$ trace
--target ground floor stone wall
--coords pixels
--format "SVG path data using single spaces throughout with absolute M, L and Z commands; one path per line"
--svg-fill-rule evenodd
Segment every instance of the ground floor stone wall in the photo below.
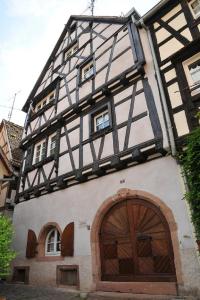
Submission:
M 200 269 L 197 255 L 195 239 L 193 233 L 193 228 L 190 222 L 188 210 L 184 200 L 184 194 L 183 183 L 180 172 L 175 160 L 170 157 L 166 157 L 153 160 L 144 164 L 133 167 L 84 183 L 21 203 L 16 206 L 13 219 L 15 230 L 14 247 L 18 254 L 12 266 L 29 266 L 29 283 L 39 285 L 56 285 L 56 270 L 58 265 L 74 265 L 78 266 L 79 274 L 79 288 L 82 290 L 88 290 L 103 289 L 100 280 L 101 272 L 98 260 L 98 232 L 94 228 L 98 228 L 98 219 L 106 209 L 106 203 L 113 204 L 121 199 L 125 199 L 126 195 L 132 196 L 145 197 L 163 210 L 163 213 L 168 221 L 171 232 L 174 251 L 178 285 L 190 288 L 200 286 Z M 62 232 L 68 223 L 74 222 L 75 226 L 74 239 L 74 257 L 57 258 L 48 260 L 37 257 L 29 259 L 25 257 L 26 251 L 27 235 L 28 229 L 33 229 L 38 238 L 42 228 L 47 224 L 52 222 L 58 224 Z M 122 292 L 129 288 L 124 282 Z M 153 289 L 154 284 L 145 283 L 145 285 Z M 134 284 L 132 284 L 131 291 L 134 291 Z M 136 286 L 142 288 L 142 285 L 138 283 Z M 167 292 L 167 286 L 162 290 Z

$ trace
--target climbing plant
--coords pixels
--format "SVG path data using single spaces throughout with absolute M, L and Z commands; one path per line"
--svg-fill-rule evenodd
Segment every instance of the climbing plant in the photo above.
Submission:
M 192 219 L 195 228 L 197 240 L 200 240 L 200 128 L 198 128 L 192 132 L 188 137 L 187 142 L 187 146 L 184 152 L 182 153 L 181 158 L 181 162 L 183 167 L 187 182 L 188 186 L 188 190 L 186 194 L 186 198 L 188 201 L 191 209 Z
M 13 258 L 14 259 L 15 257 L 15 253 L 11 248 L 11 244 L 13 233 L 13 229 L 12 224 L 10 218 L 0 214 L 0 278 L 5 278 L 8 274 L 9 276 L 10 268 L 10 264 Z

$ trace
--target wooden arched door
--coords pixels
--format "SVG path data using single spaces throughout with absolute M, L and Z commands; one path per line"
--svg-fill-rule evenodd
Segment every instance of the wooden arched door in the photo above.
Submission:
M 101 261 L 101 276 L 103 281 L 164 281 L 176 281 L 173 252 L 169 228 L 164 216 L 158 208 L 147 201 L 138 199 L 128 199 L 112 207 L 104 217 L 99 234 Z

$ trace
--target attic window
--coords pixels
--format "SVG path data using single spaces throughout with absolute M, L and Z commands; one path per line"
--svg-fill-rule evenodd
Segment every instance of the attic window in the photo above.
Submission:
M 78 49 L 78 43 L 77 42 L 67 50 L 64 54 L 64 60 L 66 60 L 70 58 Z
M 90 59 L 90 60 L 86 62 L 83 66 L 80 67 L 80 82 L 83 82 L 91 78 L 95 75 L 95 68 L 93 59 Z
M 53 100 L 54 100 L 55 96 L 55 90 L 51 92 L 39 102 L 36 106 L 36 112 L 38 112 L 40 110 L 50 102 Z

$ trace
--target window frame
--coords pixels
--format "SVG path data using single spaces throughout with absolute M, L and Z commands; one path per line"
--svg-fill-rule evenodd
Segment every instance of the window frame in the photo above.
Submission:
M 90 56 L 84 61 L 79 65 L 79 85 L 81 85 L 85 83 L 85 82 L 90 80 L 96 76 L 96 70 L 95 59 L 93 55 L 91 56 Z M 83 77 L 83 71 L 88 65 L 92 64 L 93 69 L 93 73 L 91 74 L 86 78 Z
M 79 47 L 78 40 L 75 41 L 63 51 L 63 62 L 67 61 L 68 60 L 73 57 L 76 52 L 78 51 Z M 72 53 L 68 56 L 65 55 L 69 52 L 72 51 Z
M 89 128 L 90 136 L 99 135 L 106 133 L 106 132 L 111 130 L 113 126 L 112 114 L 111 103 L 109 102 L 106 103 L 100 106 L 95 108 L 95 109 L 91 111 L 89 119 Z M 97 130 L 97 126 L 96 126 L 95 122 L 98 116 L 104 113 L 104 112 L 108 112 L 109 120 L 109 126 L 107 126 L 101 129 Z
M 33 163 L 36 164 L 37 164 L 42 161 L 46 158 L 47 143 L 46 139 L 43 139 L 43 140 L 36 144 L 35 143 L 34 150 L 34 154 Z M 36 155 L 38 151 L 37 148 L 38 147 L 40 146 L 39 152 L 39 156 L 38 155 Z M 38 161 L 35 160 L 39 157 L 39 159 Z M 45 151 L 45 154 L 43 154 L 43 151 Z M 45 147 L 43 146 L 45 143 Z
M 109 113 L 108 109 L 106 109 L 104 110 L 98 114 L 96 116 L 95 114 L 93 118 L 94 122 L 94 131 L 97 132 L 98 132 L 109 127 L 110 125 L 110 122 Z M 102 120 L 102 122 L 98 124 L 97 125 L 97 120 L 101 118 Z M 104 119 L 104 118 L 107 114 L 108 116 L 108 120 L 107 120 Z M 108 121 L 109 123 L 109 125 L 105 126 L 105 123 Z M 98 126 L 100 126 L 103 125 L 103 127 L 99 129 L 98 130 Z
M 47 104 L 51 102 L 55 99 L 56 89 L 53 90 L 49 93 L 42 99 L 36 104 L 35 109 L 35 113 L 36 113 L 42 110 Z M 51 98 L 52 94 L 53 96 L 51 100 Z M 38 108 L 39 107 L 41 108 Z
M 192 9 L 192 5 L 195 1 L 199 1 L 199 6 L 200 4 L 200 0 L 190 0 L 188 4 L 189 4 L 189 7 L 191 11 L 194 18 L 196 19 L 200 18 L 200 10 L 198 14 L 195 14 L 193 7 Z
M 199 85 L 200 85 L 200 82 L 196 84 L 196 83 L 192 77 L 190 70 L 190 67 L 196 63 L 200 62 L 200 53 L 198 53 L 196 54 L 184 61 L 182 63 L 186 78 L 188 83 L 189 89 L 191 93 L 191 96 L 194 96 L 200 93 L 200 86 L 199 87 L 198 86 Z M 195 85 L 198 85 L 197 86 L 197 88 L 195 88 Z
M 57 256 L 61 255 L 61 250 L 58 251 L 56 250 L 58 242 L 60 245 L 60 250 L 61 248 L 61 237 L 60 233 L 56 227 L 53 228 L 51 228 L 48 232 L 46 236 L 45 243 L 45 256 Z M 53 231 L 54 233 L 54 239 L 53 243 L 49 243 L 48 241 L 50 236 Z M 53 246 L 54 250 L 50 252 L 48 250 L 48 246 L 49 244 L 53 244 Z M 58 241 L 58 237 L 59 235 L 60 239 Z
M 57 133 L 58 132 L 54 133 L 53 134 L 49 136 L 49 141 L 48 145 L 49 143 L 48 148 L 48 156 L 52 156 L 56 154 L 55 153 L 57 145 Z M 54 144 L 54 148 L 50 147 L 52 146 L 52 139 L 55 138 Z M 54 150 L 54 151 L 52 154 L 51 151 Z

